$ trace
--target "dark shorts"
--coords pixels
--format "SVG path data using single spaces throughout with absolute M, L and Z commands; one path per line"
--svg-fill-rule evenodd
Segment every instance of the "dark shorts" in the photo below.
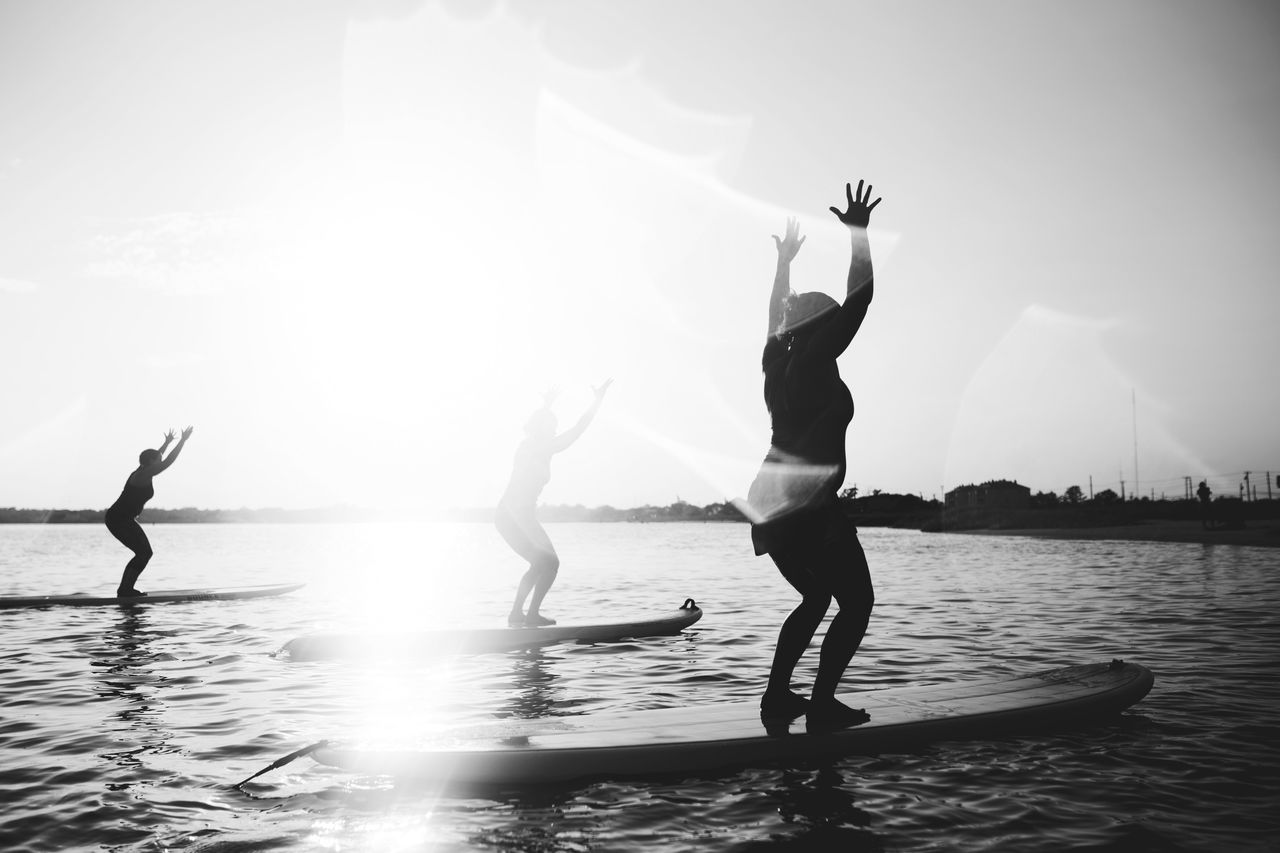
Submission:
M 150 556 L 153 552 L 146 535 L 136 518 L 123 517 L 107 512 L 105 519 L 106 527 L 112 535 L 136 555 L 143 555 Z
M 800 513 L 793 517 L 771 524 L 763 541 L 752 534 L 758 545 L 768 545 L 767 551 L 782 575 L 802 596 L 829 595 L 845 608 L 868 604 L 875 599 L 867 559 L 859 540 L 856 525 L 836 505 L 813 512 Z

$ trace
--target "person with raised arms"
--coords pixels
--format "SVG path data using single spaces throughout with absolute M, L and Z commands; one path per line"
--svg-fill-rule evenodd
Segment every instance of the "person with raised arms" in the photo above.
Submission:
M 148 538 L 136 519 L 147 502 L 154 496 L 153 478 L 168 468 L 177 459 L 194 428 L 189 426 L 182 431 L 181 436 L 166 458 L 165 451 L 174 440 L 173 429 L 166 432 L 161 448 L 144 450 L 139 456 L 139 465 L 128 477 L 120 495 L 105 513 L 105 525 L 112 535 L 134 553 L 126 565 L 117 592 L 118 597 L 138 597 L 147 594 L 137 590 L 135 584 L 153 555 Z
M 559 391 L 555 388 L 545 394 L 543 404 L 529 419 L 524 429 L 525 437 L 516 450 L 511 476 L 497 507 L 495 521 L 498 532 L 512 549 L 530 565 L 518 585 L 508 623 L 512 627 L 537 627 L 555 624 L 555 620 L 542 615 L 540 609 L 547 592 L 555 581 L 560 563 L 557 553 L 548 535 L 536 518 L 537 498 L 550 479 L 550 457 L 574 444 L 594 418 L 613 379 L 609 379 L 594 389 L 594 401 L 573 427 L 560 434 L 556 433 L 557 421 L 550 408 Z M 528 612 L 523 611 L 526 598 L 529 602 Z
M 834 692 L 865 634 L 874 602 L 869 566 L 854 525 L 836 502 L 846 473 L 845 433 L 854 413 L 853 399 L 838 370 L 837 361 L 861 327 L 873 295 L 873 277 L 867 230 L 871 213 L 881 200 L 870 201 L 871 187 L 859 182 L 856 195 L 847 183 L 848 210 L 830 209 L 851 232 L 852 254 L 843 304 L 820 292 L 793 293 L 790 286 L 790 265 L 803 243 L 796 218 L 789 219 L 783 238 L 774 235 L 778 258 L 768 309 L 768 333 L 763 351 L 764 395 L 772 426 L 772 443 L 748 494 L 747 505 L 755 554 L 768 553 L 787 582 L 801 595 L 801 602 L 783 621 L 760 709 L 763 720 L 791 720 L 804 715 L 810 730 L 831 730 L 865 723 L 869 716 L 836 700 Z M 817 674 L 808 699 L 791 690 L 792 674 L 834 598 L 838 607 L 821 646 Z

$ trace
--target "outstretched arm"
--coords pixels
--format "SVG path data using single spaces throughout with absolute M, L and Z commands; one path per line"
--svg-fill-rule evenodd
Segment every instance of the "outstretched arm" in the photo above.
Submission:
M 177 443 L 167 457 L 163 459 L 151 468 L 150 472 L 153 476 L 162 472 L 168 468 L 177 458 L 193 430 L 193 426 L 189 426 L 183 430 Z M 166 446 L 173 433 L 170 432 L 166 437 Z
M 768 317 L 769 325 L 767 334 L 771 337 L 776 334 L 785 316 L 786 306 L 791 292 L 789 273 L 791 262 L 797 254 L 805 239 L 799 236 L 798 220 L 791 216 L 787 221 L 783 239 L 773 235 L 778 254 L 775 278 L 770 297 Z
M 554 438 L 552 446 L 552 452 L 558 452 L 564 450 L 579 438 L 594 418 L 600 407 L 607 391 L 613 380 L 609 379 L 593 389 L 596 398 L 574 426 Z
M 851 257 L 845 299 L 833 321 L 821 330 L 815 338 L 814 345 L 824 355 L 834 358 L 843 353 L 859 329 L 867 313 L 874 291 L 873 269 L 867 232 L 871 212 L 882 200 L 870 201 L 872 187 L 868 184 L 864 193 L 863 180 L 859 180 L 856 197 L 850 184 L 845 184 L 849 210 L 842 212 L 834 206 L 829 209 L 849 228 L 851 239 Z

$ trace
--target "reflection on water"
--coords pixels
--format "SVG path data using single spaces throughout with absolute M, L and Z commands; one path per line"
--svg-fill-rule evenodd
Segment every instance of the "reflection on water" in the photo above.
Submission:
M 147 609 L 139 607 L 119 607 L 110 628 L 104 633 L 101 642 L 89 648 L 90 666 L 97 683 L 96 694 L 112 706 L 111 717 L 118 723 L 105 722 L 104 730 L 138 744 L 134 748 L 101 756 L 120 763 L 138 766 L 137 754 L 147 750 L 161 750 L 173 735 L 163 728 L 164 703 L 160 697 L 167 680 L 163 673 L 155 671 L 160 658 L 153 641 L 162 636 L 149 624 Z
M 85 648 L 97 700 L 93 703 L 103 717 L 98 727 L 102 743 L 95 754 L 111 768 L 103 770 L 104 793 L 101 805 L 111 813 L 118 828 L 137 839 L 147 837 L 152 819 L 144 794 L 145 788 L 162 783 L 168 773 L 148 762 L 148 757 L 174 750 L 175 733 L 167 727 L 164 695 L 168 688 L 168 677 L 158 668 L 164 658 L 157 645 L 172 636 L 174 631 L 155 628 L 147 607 L 113 607 L 103 611 L 107 624 L 99 639 Z
M 557 614 L 567 619 L 667 611 L 694 596 L 707 615 L 684 635 L 610 645 L 554 646 L 525 652 L 382 664 L 292 663 L 271 656 L 288 638 L 324 630 L 356 630 L 387 617 L 389 630 L 501 621 L 519 570 L 487 525 L 214 525 L 169 527 L 153 585 L 246 584 L 300 579 L 309 587 L 275 600 L 133 607 L 0 612 L 0 799 L 0 849 L 18 851 L 67 848 L 339 850 L 454 849 L 730 851 L 759 849 L 918 850 L 1269 850 L 1280 831 L 1274 792 L 1280 789 L 1279 686 L 1273 674 L 1280 630 L 1276 551 L 1153 543 L 1063 542 L 863 530 L 878 597 L 868 636 L 845 681 L 853 689 L 970 679 L 1121 657 L 1149 666 L 1157 675 L 1153 692 L 1127 715 L 1086 727 L 1011 737 L 931 744 L 908 753 L 640 780 L 620 779 L 507 791 L 446 791 L 345 774 L 301 759 L 261 777 L 244 794 L 228 788 L 283 755 L 321 739 L 394 738 L 409 746 L 437 729 L 490 721 L 755 699 L 762 688 L 778 626 L 795 599 L 768 562 L 752 556 L 745 527 L 731 524 L 559 525 L 554 534 L 564 563 L 556 588 Z M 68 525 L 42 530 L 39 551 L 19 545 L 28 572 L 52 589 L 94 588 L 82 555 L 100 533 Z M 422 542 L 438 542 L 446 561 L 424 565 Z M 360 567 L 360 593 L 348 594 L 352 566 Z M 0 556 L 15 548 L 0 527 Z
M 561 694 L 556 684 L 559 678 L 555 671 L 554 662 L 540 649 L 534 649 L 510 653 L 511 677 L 508 689 L 511 698 L 502 704 L 494 713 L 496 718 L 535 719 L 555 715 Z
M 776 793 L 779 814 L 785 823 L 802 821 L 819 826 L 859 827 L 863 829 L 872 825 L 872 815 L 856 805 L 856 794 L 845 786 L 845 776 L 833 767 L 823 767 L 814 772 L 783 768 L 779 775 L 781 783 Z

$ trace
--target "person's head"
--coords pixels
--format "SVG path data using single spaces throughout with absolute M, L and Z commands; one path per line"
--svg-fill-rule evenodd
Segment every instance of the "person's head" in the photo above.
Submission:
M 787 300 L 782 321 L 777 331 L 779 337 L 793 337 L 805 336 L 818 328 L 833 317 L 839 306 L 836 300 L 824 293 L 816 292 L 807 292 L 796 295 L 792 293 Z
M 139 456 L 139 464 L 142 466 L 150 466 L 156 464 L 161 461 L 162 455 L 160 451 L 156 449 L 148 449 L 141 452 Z
M 531 415 L 525 426 L 525 432 L 528 437 L 547 438 L 554 437 L 557 426 L 557 419 L 549 408 L 540 408 Z

